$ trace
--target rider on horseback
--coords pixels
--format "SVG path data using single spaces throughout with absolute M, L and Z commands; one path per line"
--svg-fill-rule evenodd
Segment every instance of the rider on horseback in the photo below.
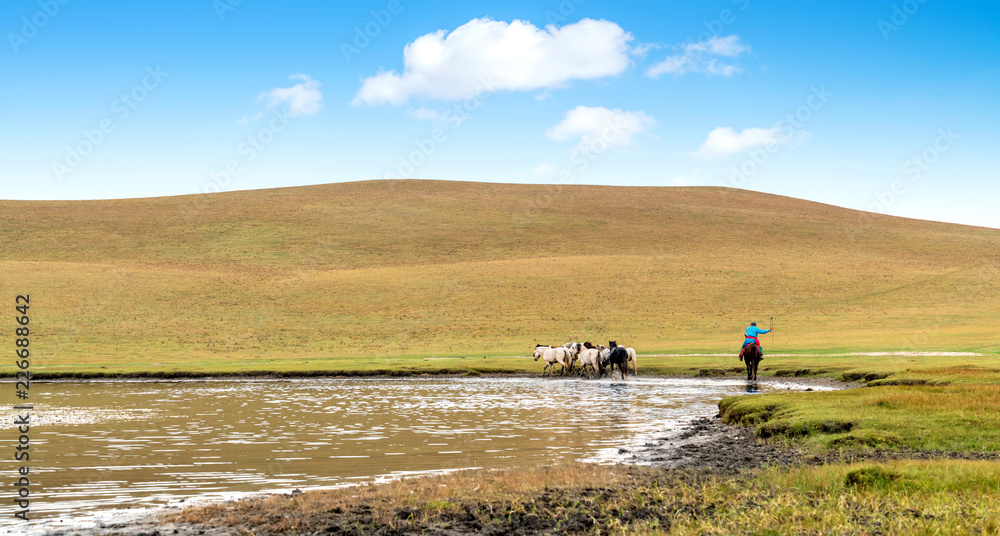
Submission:
M 745 331 L 745 340 L 739 356 L 742 361 L 744 351 L 748 345 L 755 344 L 761 347 L 761 359 L 763 359 L 763 355 L 762 346 L 758 340 L 757 336 L 761 334 L 765 334 L 771 331 L 770 329 L 766 330 L 762 330 L 758 328 L 756 322 L 751 322 L 750 326 Z

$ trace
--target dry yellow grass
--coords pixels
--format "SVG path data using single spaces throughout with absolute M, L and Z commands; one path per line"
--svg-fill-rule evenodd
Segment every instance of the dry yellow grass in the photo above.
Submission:
M 878 216 L 782 197 L 718 188 L 650 188 L 514 185 L 428 181 L 370 182 L 152 199 L 61 202 L 0 201 L 0 286 L 13 303 L 14 293 L 31 293 L 37 371 L 124 370 L 277 370 L 359 368 L 358 357 L 392 360 L 393 367 L 422 367 L 426 356 L 502 356 L 527 353 L 536 342 L 618 339 L 641 352 L 732 352 L 747 321 L 777 317 L 776 351 L 829 352 L 885 350 L 947 350 L 1000 351 L 1000 231 Z

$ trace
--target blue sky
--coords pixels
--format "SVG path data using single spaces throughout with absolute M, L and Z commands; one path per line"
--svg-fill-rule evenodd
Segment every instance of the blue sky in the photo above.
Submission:
M 171 2 L 87 2 L 80 0 L 7 1 L 0 6 L 0 199 L 82 199 L 160 196 L 396 177 L 505 182 L 677 186 L 732 186 L 910 217 L 1000 227 L 1000 183 L 994 158 L 999 146 L 1000 4 L 985 1 L 903 0 L 838 2 L 729 0 L 639 2 L 588 0 L 487 2 L 178 0 Z

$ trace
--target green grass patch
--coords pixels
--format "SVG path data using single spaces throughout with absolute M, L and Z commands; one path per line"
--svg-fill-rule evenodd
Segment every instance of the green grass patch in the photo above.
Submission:
M 798 442 L 819 450 L 843 448 L 901 448 L 966 452 L 1000 451 L 1000 385 L 957 384 L 938 386 L 915 385 L 870 387 L 840 391 L 771 394 L 749 397 L 729 397 L 719 404 L 725 422 L 755 427 L 758 437 L 785 443 Z
M 840 465 L 766 470 L 745 481 L 737 479 L 720 479 L 702 485 L 703 501 L 714 506 L 712 515 L 683 517 L 671 527 L 670 534 L 725 534 L 744 533 L 747 527 L 753 527 L 753 534 L 951 534 L 994 533 L 1000 529 L 1000 511 L 990 506 L 990 502 L 1000 497 L 1000 464 L 993 462 L 928 462 L 903 461 L 883 464 Z

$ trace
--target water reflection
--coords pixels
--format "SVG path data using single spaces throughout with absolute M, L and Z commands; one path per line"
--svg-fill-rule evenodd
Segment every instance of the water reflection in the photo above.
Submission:
M 693 417 L 714 415 L 720 397 L 768 388 L 733 380 L 639 378 L 623 382 L 522 378 L 440 378 L 432 379 L 313 379 L 297 380 L 50 383 L 33 383 L 32 469 L 32 514 L 34 518 L 67 519 L 101 509 L 159 505 L 176 499 L 207 494 L 333 486 L 385 477 L 476 467 L 526 466 L 574 459 L 613 460 L 619 448 L 643 441 L 645 435 L 671 428 Z M 10 428 L 12 415 L 3 414 L 0 448 L 9 453 L 17 439 Z M 4 456 L 0 468 L 4 475 L 14 475 L 16 462 Z M 14 523 L 11 515 L 0 518 L 0 531 Z

